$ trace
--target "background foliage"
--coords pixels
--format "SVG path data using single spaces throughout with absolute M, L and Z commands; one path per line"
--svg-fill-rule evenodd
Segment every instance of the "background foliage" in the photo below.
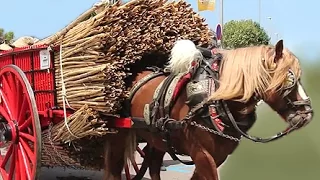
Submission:
M 286 137 L 271 143 L 263 144 L 257 144 L 247 140 L 241 142 L 240 146 L 222 167 L 220 173 L 222 180 L 271 180 L 299 180 L 303 179 L 308 180 L 318 180 L 320 176 L 319 166 L 320 168 L 320 129 L 319 131 L 320 123 L 317 115 L 317 111 L 320 107 L 319 97 L 316 95 L 320 91 L 320 87 L 317 84 L 320 73 L 317 69 L 320 69 L 320 64 L 305 64 L 303 67 L 303 79 L 302 81 L 307 92 L 311 98 L 313 107 L 315 114 L 313 121 L 306 127 L 293 133 Z M 267 136 L 273 135 L 277 132 L 284 129 L 287 125 L 278 116 L 275 112 L 270 109 L 267 105 L 263 104 L 259 109 L 258 118 L 257 122 L 249 133 L 253 135 L 266 137 Z M 303 58 L 300 61 L 305 62 Z
M 243 140 L 240 145 L 228 159 L 226 163 L 220 168 L 220 176 L 222 180 L 289 180 L 318 180 L 320 176 L 320 123 L 317 114 L 320 104 L 319 97 L 317 96 L 320 91 L 320 86 L 318 85 L 320 74 L 320 62 L 310 60 L 296 54 L 301 63 L 303 75 L 302 82 L 306 91 L 310 97 L 315 114 L 313 120 L 308 126 L 285 137 L 277 141 L 265 144 L 254 143 L 247 140 Z M 243 47 L 252 45 L 267 44 L 270 39 L 264 29 L 257 23 L 250 20 L 244 20 L 240 21 L 230 21 L 224 25 L 224 47 L 232 48 Z M 263 104 L 258 109 L 258 119 L 256 123 L 249 133 L 256 136 L 268 137 L 282 130 L 287 126 L 279 116 L 267 105 Z M 284 45 L 287 42 L 284 39 Z
M 265 144 L 254 143 L 247 140 L 242 141 L 238 149 L 229 157 L 227 162 L 220 168 L 220 175 L 222 180 L 281 180 L 318 180 L 320 176 L 320 123 L 318 119 L 317 113 L 320 108 L 320 101 L 318 94 L 320 91 L 320 86 L 318 85 L 320 74 L 320 63 L 316 61 L 312 61 L 300 56 L 298 56 L 301 63 L 303 76 L 302 81 L 306 91 L 310 97 L 315 114 L 313 120 L 308 126 L 289 135 L 277 141 Z M 278 115 L 265 104 L 258 108 L 258 119 L 256 123 L 249 133 L 256 136 L 268 137 L 284 129 L 286 125 Z M 231 40 L 227 43 L 234 42 L 241 42 L 241 40 Z M 243 45 L 246 43 L 235 43 L 235 46 Z M 248 38 L 252 41 L 252 38 Z
M 224 24 L 223 35 L 223 47 L 226 48 L 236 48 L 249 46 L 254 45 L 258 45 L 263 44 L 267 45 L 269 42 L 270 38 L 264 29 L 258 23 L 251 20 L 241 20 L 239 21 L 233 20 L 230 21 Z
M 3 28 L 0 28 L 0 44 L 4 43 L 2 42 L 7 42 L 7 43 L 11 42 L 14 38 L 14 33 L 12 31 L 6 32 L 5 31 Z

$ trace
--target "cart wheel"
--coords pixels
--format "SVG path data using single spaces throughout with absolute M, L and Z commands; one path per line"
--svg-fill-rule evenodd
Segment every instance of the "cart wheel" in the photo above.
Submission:
M 8 65 L 0 70 L 0 128 L 0 146 L 1 150 L 0 163 L 0 173 L 3 180 L 36 180 L 40 171 L 41 163 L 41 130 L 38 113 L 34 96 L 33 91 L 26 76 L 20 68 L 14 65 Z
M 129 167 L 127 164 L 125 167 L 125 171 L 126 179 L 129 180 L 141 180 L 144 176 L 148 168 L 148 165 L 146 160 L 144 159 L 142 164 L 140 168 L 140 170 L 136 162 L 131 162 L 136 173 L 136 174 L 132 179 L 129 171 Z M 139 147 L 138 145 L 137 147 L 137 151 L 139 155 L 143 158 L 145 158 L 146 151 L 148 148 L 148 143 L 143 149 L 142 151 Z

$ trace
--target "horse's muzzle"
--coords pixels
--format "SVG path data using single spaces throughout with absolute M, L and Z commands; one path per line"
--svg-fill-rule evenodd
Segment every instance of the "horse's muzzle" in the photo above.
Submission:
M 287 121 L 288 122 L 289 122 L 292 127 L 300 128 L 305 126 L 310 123 L 313 118 L 313 113 L 314 115 L 312 108 L 310 106 L 306 106 L 306 110 L 302 111 L 298 111 L 293 113 L 288 116 Z

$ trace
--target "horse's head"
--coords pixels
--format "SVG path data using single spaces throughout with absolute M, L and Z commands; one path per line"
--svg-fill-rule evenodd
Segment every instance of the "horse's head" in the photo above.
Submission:
M 310 100 L 305 91 L 302 85 L 301 74 L 301 69 L 297 58 L 288 49 L 284 49 L 283 44 L 283 40 L 281 40 L 271 49 L 266 49 L 265 54 L 262 60 L 264 63 L 265 70 L 267 71 L 268 81 L 268 86 L 265 91 L 260 93 L 260 97 L 274 110 L 284 119 L 293 126 L 300 127 L 308 124 L 311 120 L 313 116 L 313 112 Z
M 301 83 L 301 70 L 298 59 L 287 49 L 283 49 L 283 40 L 280 40 L 274 47 L 268 46 L 258 46 L 229 50 L 222 52 L 223 56 L 221 75 L 220 81 L 221 87 L 210 97 L 214 99 L 233 100 L 245 103 L 255 98 L 254 104 L 261 100 L 265 102 L 293 127 L 301 127 L 309 123 L 313 117 L 313 113 L 309 97 L 307 96 Z

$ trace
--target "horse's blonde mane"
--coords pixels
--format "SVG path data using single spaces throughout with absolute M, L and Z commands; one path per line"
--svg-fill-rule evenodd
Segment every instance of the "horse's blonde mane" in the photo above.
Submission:
M 289 50 L 285 49 L 283 51 L 282 57 L 275 62 L 275 47 L 271 46 L 263 45 L 261 46 L 254 46 L 229 50 L 219 50 L 223 57 L 219 82 L 220 82 L 219 88 L 211 95 L 210 99 L 215 100 L 236 100 L 242 102 L 248 102 L 253 95 L 257 95 L 262 98 L 266 98 L 268 92 L 273 93 L 282 88 L 286 81 L 288 70 L 291 69 L 295 74 L 298 79 L 301 74 L 300 66 L 297 58 Z M 168 68 L 175 74 L 184 73 L 189 71 L 193 61 L 200 61 L 204 58 L 199 50 L 198 50 L 193 42 L 189 40 L 178 40 L 172 49 Z
M 275 51 L 274 47 L 262 45 L 264 46 L 255 46 L 230 50 L 221 50 L 223 57 L 220 82 L 220 85 L 216 92 L 214 92 L 210 98 L 213 100 L 235 100 L 243 102 L 246 102 L 255 94 L 263 98 L 266 96 L 266 92 L 275 92 L 284 84 L 286 79 L 288 70 L 291 69 L 296 75 L 298 79 L 301 74 L 300 66 L 298 60 L 291 52 L 286 49 L 284 49 L 282 58 L 277 61 L 277 63 L 274 63 Z

